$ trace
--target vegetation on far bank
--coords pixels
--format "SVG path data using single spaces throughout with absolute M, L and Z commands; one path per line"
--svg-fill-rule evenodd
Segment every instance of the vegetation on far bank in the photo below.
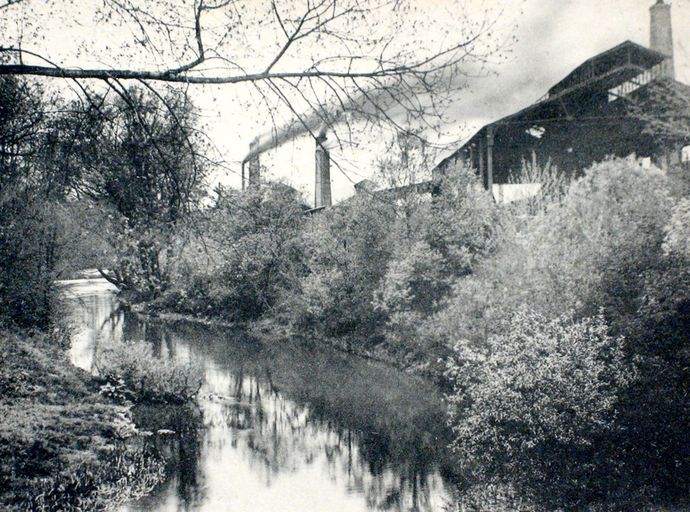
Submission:
M 447 389 L 464 500 L 485 495 L 486 484 L 507 490 L 539 509 L 574 508 L 625 509 L 635 503 L 673 503 L 684 499 L 690 461 L 683 443 L 690 418 L 687 401 L 690 317 L 690 255 L 688 251 L 688 200 L 673 193 L 676 187 L 665 173 L 630 159 L 612 159 L 595 165 L 569 184 L 553 171 L 529 169 L 525 171 L 543 174 L 544 192 L 524 204 L 496 206 L 468 169 L 437 180 L 435 197 L 406 196 L 392 202 L 372 195 L 359 195 L 319 215 L 305 217 L 288 189 L 269 186 L 243 194 L 226 193 L 208 213 L 203 238 L 189 243 L 183 251 L 169 288 L 154 303 L 155 307 L 240 321 L 266 319 L 308 340 L 327 340 L 354 351 L 384 354 L 398 364 L 426 374 Z

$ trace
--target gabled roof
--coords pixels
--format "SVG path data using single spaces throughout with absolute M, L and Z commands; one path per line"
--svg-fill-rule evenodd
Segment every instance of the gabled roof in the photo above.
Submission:
M 608 50 L 588 59 L 576 68 L 548 91 L 548 97 L 552 96 L 578 85 L 584 85 L 588 80 L 607 75 L 619 68 L 626 66 L 632 66 L 646 70 L 650 69 L 664 60 L 668 57 L 657 51 L 650 49 L 628 40 Z
M 535 103 L 515 113 L 484 126 L 460 148 L 441 161 L 437 167 L 441 167 L 456 157 L 458 153 L 468 146 L 477 143 L 479 137 L 489 126 L 509 124 L 536 123 L 541 120 L 558 118 L 564 116 L 563 101 L 566 97 L 577 97 L 592 90 L 605 91 L 634 78 L 641 73 L 651 70 L 667 58 L 664 54 L 647 48 L 631 41 L 627 41 L 586 60 L 550 89 L 547 94 Z

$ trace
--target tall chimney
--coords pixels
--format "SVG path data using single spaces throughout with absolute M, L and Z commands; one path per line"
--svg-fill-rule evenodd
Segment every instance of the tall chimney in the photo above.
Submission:
M 330 170 L 330 157 L 329 152 L 325 149 L 324 144 L 326 140 L 326 136 L 321 134 L 316 138 L 315 165 L 315 208 L 331 206 L 332 202 L 331 193 Z
M 669 78 L 674 79 L 675 75 L 673 53 L 673 41 L 671 15 L 671 6 L 664 3 L 664 0 L 658 0 L 655 4 L 650 7 L 650 48 L 661 53 L 666 55 L 667 59 L 662 64 L 662 76 Z
M 249 159 L 248 164 L 248 188 L 253 188 L 258 187 L 260 182 L 261 176 L 261 172 L 259 154 L 256 154 Z M 258 142 L 258 137 L 250 143 L 250 153 L 257 146 Z

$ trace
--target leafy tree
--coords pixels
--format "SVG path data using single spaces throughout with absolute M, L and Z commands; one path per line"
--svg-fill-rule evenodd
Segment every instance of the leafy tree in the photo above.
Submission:
M 179 264 L 173 275 L 173 286 L 163 299 L 164 304 L 177 310 L 219 316 L 237 321 L 257 319 L 274 307 L 284 289 L 295 289 L 300 274 L 302 257 L 299 232 L 304 221 L 303 203 L 298 193 L 290 187 L 279 183 L 265 183 L 262 187 L 250 189 L 244 192 L 218 190 L 216 205 L 200 214 L 200 232 L 194 233 L 189 244 L 184 248 Z
M 387 267 L 387 272 L 377 293 L 377 307 L 390 316 L 385 336 L 391 348 L 406 354 L 406 358 L 417 364 L 447 356 L 448 345 L 427 334 L 434 324 L 427 325 L 426 319 L 443 309 L 456 281 L 472 273 L 484 259 L 489 257 L 495 250 L 500 223 L 498 210 L 470 169 L 461 169 L 456 173 L 436 178 L 428 201 L 419 203 L 409 216 L 399 220 L 395 245 L 396 249 Z M 437 367 L 433 372 L 437 378 L 443 371 Z
M 439 312 L 435 322 L 438 326 L 429 333 L 451 344 L 462 338 L 476 344 L 485 341 L 488 335 L 503 332 L 512 313 L 527 303 L 536 311 L 551 319 L 565 311 L 573 311 L 580 316 L 594 316 L 603 308 L 608 321 L 624 323 L 628 315 L 635 311 L 644 283 L 640 276 L 660 258 L 665 226 L 673 203 L 664 173 L 657 169 L 643 169 L 634 161 L 620 159 L 602 162 L 585 171 L 585 176 L 570 186 L 564 198 L 554 203 L 542 214 L 524 219 L 519 210 L 504 210 L 505 218 L 495 254 L 477 266 L 474 274 L 458 281 L 445 311 Z M 515 212 L 520 217 L 510 219 Z
M 173 89 L 162 99 L 142 89 L 125 90 L 113 101 L 101 100 L 99 108 L 75 103 L 71 111 L 57 119 L 53 128 L 61 136 L 51 138 L 47 153 L 56 163 L 76 194 L 91 201 L 99 211 L 103 224 L 96 227 L 106 236 L 112 250 L 116 255 L 114 267 L 101 273 L 118 287 L 140 294 L 142 298 L 157 298 L 169 285 L 169 276 L 175 255 L 175 240 L 180 234 L 184 223 L 201 199 L 204 173 L 201 151 L 201 141 L 194 127 L 195 121 L 193 106 L 187 96 Z
M 230 193 L 221 202 L 223 225 L 214 236 L 221 235 L 220 252 L 223 261 L 219 274 L 222 286 L 227 292 L 224 298 L 224 309 L 242 319 L 257 318 L 275 306 L 281 291 L 296 287 L 302 258 L 302 249 L 298 241 L 299 231 L 304 221 L 303 202 L 299 194 L 290 187 L 275 183 L 241 195 Z
M 396 218 L 395 211 L 389 203 L 373 195 L 360 194 L 334 208 L 313 216 L 305 226 L 302 238 L 305 256 L 306 274 L 298 288 L 283 301 L 285 314 L 292 325 L 301 330 L 315 330 L 326 336 L 371 346 L 380 340 L 383 315 L 374 307 L 374 294 L 385 273 L 387 264 L 394 250 L 392 231 Z
M 652 136 L 661 144 L 681 145 L 690 143 L 690 86 L 673 80 L 663 79 L 655 81 L 640 91 L 630 99 L 628 107 L 631 114 L 643 123 L 644 132 Z
M 657 147 L 664 148 L 666 155 L 662 154 L 658 155 L 662 160 L 662 165 L 666 167 L 673 186 L 672 190 L 677 197 L 687 196 L 690 191 L 690 179 L 688 179 L 688 162 L 683 162 L 690 147 L 690 86 L 671 79 L 658 79 L 639 89 L 634 94 L 627 98 L 627 109 L 629 114 L 638 121 L 641 131 L 652 140 Z
M 422 234 L 424 238 L 431 247 L 439 251 L 446 260 L 445 273 L 454 276 L 459 276 L 471 272 L 474 267 L 495 249 L 496 232 L 500 225 L 499 213 L 491 197 L 481 186 L 472 169 L 464 168 L 441 178 L 437 184 L 437 192 L 427 211 L 427 216 L 423 220 Z
M 592 315 L 603 307 L 608 320 L 614 323 L 635 310 L 643 284 L 640 276 L 645 269 L 653 267 L 661 253 L 665 224 L 670 216 L 673 200 L 669 194 L 667 178 L 659 169 L 643 169 L 635 160 L 619 159 L 596 164 L 586 171 L 586 175 L 572 186 L 562 206 L 553 210 L 536 232 L 536 242 L 542 250 L 536 265 L 548 275 L 554 295 L 544 298 L 561 310 L 575 308 L 583 315 Z
M 2 77 L 0 81 L 0 320 L 24 326 L 47 326 L 51 317 L 53 288 L 52 281 L 58 255 L 55 225 L 50 213 L 51 209 L 47 188 L 35 158 L 41 139 L 41 130 L 44 120 L 42 91 L 38 88 L 12 78 Z
M 450 289 L 450 277 L 444 272 L 445 262 L 441 253 L 431 248 L 427 242 L 422 240 L 414 243 L 410 248 L 406 248 L 390 262 L 379 293 L 380 301 L 380 306 L 388 311 L 398 313 L 406 313 L 416 317 L 415 313 L 426 314 L 434 311 Z M 420 318 L 409 318 L 413 321 Z

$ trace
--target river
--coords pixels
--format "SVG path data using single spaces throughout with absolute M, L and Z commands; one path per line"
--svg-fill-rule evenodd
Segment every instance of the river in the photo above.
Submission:
M 147 437 L 167 460 L 168 478 L 147 497 L 127 505 L 122 512 L 163 511 L 309 512 L 314 511 L 442 511 L 452 500 L 447 447 L 448 437 L 442 398 L 432 385 L 397 370 L 315 344 L 310 347 L 286 339 L 264 344 L 241 331 L 180 322 L 144 321 L 119 307 L 114 291 L 103 279 L 63 281 L 62 289 L 74 327 L 71 357 L 74 364 L 91 372 L 95 353 L 117 340 L 144 340 L 151 343 L 157 356 L 196 361 L 203 369 L 206 380 L 199 394 L 198 409 L 142 406 L 133 411 L 136 422 L 156 433 L 162 426 L 175 432 Z

